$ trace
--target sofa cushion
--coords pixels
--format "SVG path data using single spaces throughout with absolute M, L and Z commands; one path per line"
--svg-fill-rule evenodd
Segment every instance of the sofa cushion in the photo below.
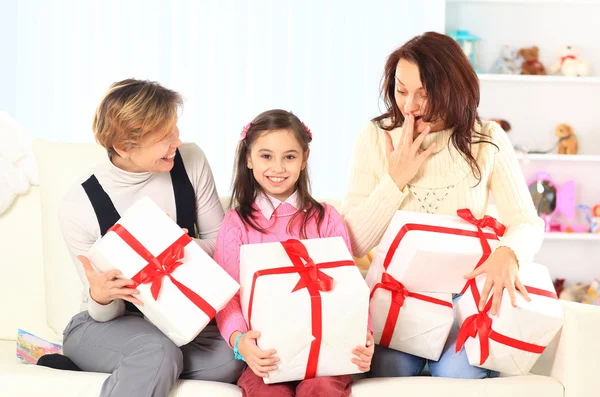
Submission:
M 368 379 L 358 381 L 353 385 L 351 397 L 371 397 L 375 396 L 382 397 L 411 396 L 451 396 L 520 397 L 542 396 L 547 397 L 564 397 L 564 388 L 559 382 L 552 378 L 538 375 L 507 377 L 492 379 L 473 380 L 459 379 L 437 378 L 420 376 L 416 377 Z
M 103 148 L 95 144 L 58 143 L 36 140 L 33 146 L 36 159 L 39 169 L 43 248 L 44 260 L 46 299 L 46 312 L 48 324 L 58 335 L 62 335 L 63 330 L 70 320 L 72 316 L 79 312 L 81 299 L 82 285 L 62 237 L 58 219 L 58 207 L 67 190 L 82 177 L 84 173 L 98 163 L 106 153 Z
M 0 341 L 0 395 L 15 397 L 35 396 L 60 397 L 70 396 L 87 397 L 98 397 L 102 384 L 109 374 L 84 372 L 62 371 L 23 363 L 15 356 L 15 341 Z M 180 380 L 170 393 L 170 397 L 194 397 L 203 396 L 226 397 L 241 397 L 241 390 L 236 386 L 222 383 L 190 380 Z
M 28 193 L 18 197 L 8 211 L 0 215 L 0 240 L 1 244 L 0 267 L 3 281 L 0 291 L 0 312 L 2 316 L 0 323 L 0 339 L 16 339 L 18 327 L 30 331 L 47 339 L 56 341 L 57 336 L 47 325 L 45 307 L 45 295 L 40 212 L 40 196 L 38 187 L 32 187 Z

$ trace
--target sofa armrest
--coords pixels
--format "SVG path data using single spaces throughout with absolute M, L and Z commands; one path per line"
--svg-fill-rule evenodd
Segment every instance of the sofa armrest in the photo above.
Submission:
M 571 397 L 589 395 L 595 395 L 600 389 L 600 364 L 596 363 L 600 355 L 600 307 L 565 301 L 561 300 L 565 316 L 565 323 L 560 332 L 548 346 L 531 371 L 533 373 L 552 377 L 561 383 L 565 389 L 565 397 Z

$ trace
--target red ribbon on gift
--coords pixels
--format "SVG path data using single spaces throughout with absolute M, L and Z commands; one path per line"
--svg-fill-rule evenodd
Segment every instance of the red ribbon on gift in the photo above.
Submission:
M 383 263 L 384 270 L 387 270 L 401 241 L 409 231 L 423 231 L 474 237 L 478 237 L 481 243 L 483 254 L 479 261 L 475 267 L 476 268 L 483 264 L 491 253 L 491 248 L 487 240 L 499 240 L 499 237 L 503 236 L 506 229 L 501 223 L 491 216 L 485 216 L 481 219 L 475 218 L 470 209 L 459 209 L 456 214 L 461 218 L 477 227 L 477 231 L 471 231 L 462 229 L 443 227 L 432 225 L 413 224 L 407 223 L 399 230 L 395 238 L 389 248 Z M 495 233 L 485 233 L 482 229 L 486 227 L 491 228 Z M 472 280 L 468 280 L 461 293 L 465 292 Z
M 489 341 L 490 339 L 508 346 L 521 350 L 537 354 L 541 354 L 544 350 L 545 346 L 536 345 L 518 340 L 498 333 L 492 329 L 492 320 L 488 314 L 492 304 L 492 298 L 485 305 L 484 310 L 468 317 L 464 321 L 458 333 L 456 345 L 456 352 L 459 352 L 468 338 L 470 337 L 474 338 L 479 336 L 480 350 L 480 365 L 483 365 L 489 356 Z M 532 287 L 526 286 L 527 293 L 547 297 L 554 299 L 558 299 L 556 293 Z M 471 283 L 471 289 L 476 305 L 480 300 L 480 295 L 475 283 Z
M 448 302 L 428 296 L 408 291 L 403 284 L 395 279 L 388 273 L 383 273 L 381 282 L 375 285 L 370 294 L 370 298 L 372 298 L 376 290 L 380 288 L 390 291 L 392 295 L 390 307 L 379 344 L 380 346 L 389 347 L 399 316 L 400 310 L 404 303 L 406 296 L 435 304 L 452 308 L 452 303 Z
M 316 374 L 322 339 L 322 305 L 320 292 L 332 291 L 334 279 L 320 270 L 325 269 L 346 266 L 355 266 L 354 262 L 350 260 L 327 262 L 315 264 L 308 254 L 305 246 L 299 240 L 291 239 L 281 243 L 291 261 L 294 266 L 261 270 L 254 273 L 249 303 L 248 314 L 248 321 L 251 328 L 251 323 L 253 303 L 256 282 L 259 277 L 269 275 L 287 274 L 296 273 L 301 277 L 291 293 L 306 288 L 311 298 L 311 318 L 312 334 L 314 338 L 311 345 L 305 375 L 305 379 L 314 378 Z
M 211 319 L 215 317 L 216 311 L 210 304 L 197 294 L 174 278 L 171 273 L 179 266 L 183 264 L 181 260 L 184 256 L 184 249 L 186 245 L 192 242 L 192 238 L 185 233 L 156 257 L 149 251 L 125 228 L 120 224 L 116 224 L 107 231 L 116 233 L 124 241 L 140 256 L 149 263 L 130 279 L 136 283 L 130 287 L 134 288 L 142 284 L 151 284 L 151 292 L 154 300 L 157 300 L 162 284 L 163 277 L 169 277 L 172 283 L 189 299 Z

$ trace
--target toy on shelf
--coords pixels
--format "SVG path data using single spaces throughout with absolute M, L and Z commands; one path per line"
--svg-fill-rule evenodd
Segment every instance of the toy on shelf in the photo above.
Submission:
M 565 279 L 563 278 L 556 278 L 553 283 L 557 296 L 561 296 L 560 295 L 564 289 Z
M 557 53 L 559 60 L 550 66 L 549 70 L 553 74 L 559 74 L 572 77 L 588 76 L 590 72 L 590 64 L 578 57 L 578 50 L 572 46 L 568 45 L 559 49 Z
M 546 172 L 538 172 L 533 180 L 529 181 L 528 187 L 538 214 L 545 221 L 545 232 L 568 232 L 568 226 L 552 221 L 553 217 L 560 213 L 564 215 L 569 219 L 575 218 L 575 182 L 572 180 L 566 182 L 559 187 Z
M 467 30 L 456 30 L 449 33 L 448 35 L 458 42 L 458 43 L 469 60 L 469 61 L 477 73 L 481 72 L 480 71 L 479 66 L 479 52 L 478 48 L 481 38 L 472 34 Z
M 559 296 L 560 299 L 579 303 L 583 302 L 587 292 L 591 284 L 577 283 L 567 287 L 563 289 Z
M 523 62 L 521 66 L 521 75 L 547 75 L 544 65 L 539 61 L 539 48 L 536 46 L 531 46 L 533 47 L 521 48 L 518 53 L 523 58 Z
M 582 301 L 582 303 L 594 305 L 600 305 L 600 280 L 597 278 L 595 278 L 590 285 L 587 290 Z
M 557 154 L 577 154 L 578 150 L 578 141 L 577 137 L 574 132 L 572 127 L 568 124 L 563 123 L 556 126 L 555 130 L 555 134 L 559 139 L 557 146 Z
M 502 48 L 500 57 L 496 60 L 490 72 L 497 74 L 521 74 L 521 66 L 523 62 L 523 58 L 519 55 L 517 49 L 508 45 L 504 45 Z
M 505 132 L 509 132 L 511 130 L 511 126 L 509 122 L 503 119 L 491 119 L 489 120 L 497 123 L 497 124 L 501 126 L 501 127 Z
M 596 234 L 600 234 L 600 204 L 599 204 L 592 206 L 591 215 L 591 219 L 590 232 Z

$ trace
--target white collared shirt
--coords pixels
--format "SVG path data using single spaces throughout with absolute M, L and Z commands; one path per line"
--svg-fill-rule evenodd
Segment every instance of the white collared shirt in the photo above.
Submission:
M 257 197 L 255 201 L 256 206 L 262 213 L 264 217 L 269 221 L 275 211 L 280 205 L 284 203 L 277 199 L 271 196 L 261 192 Z M 293 194 L 288 197 L 285 202 L 297 209 L 300 207 L 300 203 L 298 201 L 298 191 L 296 190 Z

